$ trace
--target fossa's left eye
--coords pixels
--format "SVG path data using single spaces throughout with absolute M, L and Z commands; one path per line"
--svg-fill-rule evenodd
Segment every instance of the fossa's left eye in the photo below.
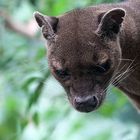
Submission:
M 100 74 L 104 74 L 105 73 L 110 69 L 111 65 L 111 61 L 109 60 L 108 60 L 104 63 L 100 64 L 95 67 L 95 73 Z
M 58 77 L 62 79 L 69 79 L 70 77 L 70 73 L 66 68 L 65 70 L 59 69 L 61 70 L 56 70 L 55 72 Z

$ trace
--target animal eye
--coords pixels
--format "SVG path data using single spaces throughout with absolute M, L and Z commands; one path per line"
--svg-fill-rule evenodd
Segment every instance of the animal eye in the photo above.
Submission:
M 67 70 L 63 70 L 59 69 L 61 70 L 56 70 L 55 72 L 57 76 L 63 79 L 69 79 L 70 77 L 70 72 Z
M 104 74 L 105 73 L 110 69 L 111 65 L 111 61 L 109 60 L 108 60 L 104 63 L 100 64 L 95 67 L 95 73 L 100 74 Z

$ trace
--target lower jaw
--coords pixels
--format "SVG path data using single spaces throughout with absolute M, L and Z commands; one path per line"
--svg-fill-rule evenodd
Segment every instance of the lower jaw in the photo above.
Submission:
M 78 111 L 84 113 L 89 113 L 94 111 L 101 105 L 97 105 L 99 106 L 96 106 L 96 108 L 89 107 L 87 108 L 81 108 L 83 107 L 79 108 L 73 107 Z
M 96 110 L 79 110 L 75 109 L 78 111 L 82 113 L 89 113 L 94 111 Z

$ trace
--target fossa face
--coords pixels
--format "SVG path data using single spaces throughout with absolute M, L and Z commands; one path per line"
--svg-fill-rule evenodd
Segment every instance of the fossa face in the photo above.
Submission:
M 120 8 L 116 8 L 108 10 L 109 11 L 92 10 L 92 8 L 82 9 L 74 10 L 59 17 L 51 17 L 43 15 L 37 12 L 34 15 L 36 20 L 38 24 L 42 29 L 43 35 L 48 42 L 47 49 L 48 55 L 48 59 L 51 72 L 58 81 L 59 81 L 66 91 L 69 100 L 73 107 L 77 110 L 83 112 L 90 112 L 98 108 L 102 103 L 106 95 L 107 88 L 119 64 L 119 58 L 121 58 L 121 51 L 119 41 L 119 35 L 123 22 L 125 15 L 125 10 Z

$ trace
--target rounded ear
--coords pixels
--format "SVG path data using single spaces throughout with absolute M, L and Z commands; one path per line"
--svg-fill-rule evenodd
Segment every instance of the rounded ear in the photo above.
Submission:
M 55 17 L 50 17 L 42 14 L 38 12 L 34 12 L 34 14 L 33 14 L 36 21 L 40 28 L 41 27 L 42 27 L 42 31 L 43 35 L 46 39 L 50 39 L 50 38 L 54 37 L 54 35 L 57 30 L 57 26 L 59 19 Z
M 100 18 L 101 16 L 100 21 L 97 31 L 96 32 L 96 33 L 102 36 L 112 38 L 120 32 L 120 29 L 123 21 L 126 14 L 126 11 L 124 9 L 120 8 L 115 8 L 111 10 L 110 10 L 107 12 L 103 14 L 101 14 L 102 16 L 99 15 Z

